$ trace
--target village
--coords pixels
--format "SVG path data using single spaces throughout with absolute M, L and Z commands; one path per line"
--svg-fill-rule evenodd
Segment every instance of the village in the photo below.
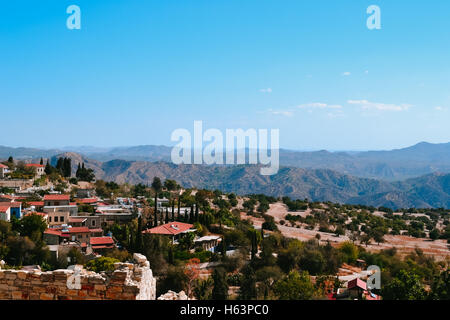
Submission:
M 109 269 L 115 263 L 127 263 L 133 254 L 145 254 L 156 278 L 156 292 L 159 300 L 194 299 L 347 299 L 381 300 L 380 287 L 374 287 L 372 281 L 382 276 L 367 268 L 381 257 L 396 256 L 392 248 L 384 248 L 378 256 L 370 254 L 350 240 L 349 233 L 336 240 L 335 231 L 320 230 L 305 234 L 305 239 L 290 235 L 286 228 L 297 230 L 296 224 L 303 216 L 288 210 L 292 203 L 263 196 L 238 197 L 233 194 L 224 194 L 217 190 L 213 191 L 181 188 L 174 180 L 161 181 L 157 176 L 150 185 L 120 186 L 112 182 L 96 181 L 94 175 L 82 163 L 75 164 L 76 174 L 72 174 L 70 159 L 59 158 L 55 166 L 41 159 L 40 163 L 26 163 L 10 159 L 0 164 L 0 220 L 24 230 L 24 225 L 44 225 L 39 236 L 36 229 L 22 239 L 34 239 L 36 248 L 42 241 L 42 250 L 49 253 L 45 258 L 22 258 L 5 249 L 16 236 L 5 226 L 2 230 L 4 241 L 1 268 L 43 272 L 80 265 L 98 273 Z M 290 292 L 284 289 L 291 282 L 307 285 L 307 292 Z M 410 251 L 410 259 L 431 261 L 418 251 Z M 445 268 L 448 258 L 437 264 L 433 268 Z M 281 207 L 286 209 L 282 217 L 275 214 Z M 22 255 L 30 255 L 28 251 L 22 248 Z M 44 296 L 55 300 L 57 295 Z M 288 227 L 285 218 L 293 225 Z M 7 299 L 14 296 L 2 295 Z M 312 208 L 314 204 L 306 204 Z

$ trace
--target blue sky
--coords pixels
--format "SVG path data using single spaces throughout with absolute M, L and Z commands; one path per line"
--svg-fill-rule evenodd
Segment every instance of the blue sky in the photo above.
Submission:
M 193 120 L 203 120 L 204 128 L 232 129 L 243 128 L 280 128 L 280 147 L 304 150 L 356 150 L 400 148 L 424 141 L 437 143 L 450 141 L 450 36 L 450 1 L 360 0 L 324 1 L 280 0 L 194 0 L 24 1 L 3 1 L 0 11 L 0 107 L 2 122 L 0 145 L 36 147 L 59 147 L 71 145 L 117 146 L 151 144 L 171 145 L 170 134 L 177 128 L 193 129 Z M 367 7 L 376 3 L 381 9 L 381 30 L 370 30 L 366 27 Z M 73 3 L 81 8 L 81 30 L 68 30 L 66 8 Z

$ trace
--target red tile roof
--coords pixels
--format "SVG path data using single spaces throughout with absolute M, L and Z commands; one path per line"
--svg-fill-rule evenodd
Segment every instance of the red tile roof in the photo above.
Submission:
M 22 204 L 21 202 L 12 202 L 8 204 L 11 206 L 9 207 L 20 208 Z
M 7 209 L 10 209 L 10 206 L 1 206 L 0 204 L 0 211 L 1 213 L 5 213 L 9 210 Z
M 49 214 L 38 212 L 30 212 L 26 214 L 25 215 L 25 216 L 36 215 L 38 215 L 42 217 L 47 217 L 48 215 Z
M 7 168 L 9 167 L 5 165 L 0 163 L 0 168 L 8 169 Z
M 84 198 L 86 199 L 82 199 L 76 200 L 79 202 L 84 204 L 88 204 L 97 203 L 99 200 L 96 198 Z
M 94 229 L 90 229 L 90 232 L 93 233 L 102 233 L 103 231 L 103 229 L 101 228 L 98 228 Z
M 44 234 L 48 234 L 62 236 L 62 234 L 61 230 L 57 229 L 52 229 L 50 228 L 46 230 L 45 229 Z
M 149 229 L 143 231 L 143 233 L 154 234 L 176 235 L 184 232 L 192 228 L 194 226 L 191 224 L 184 223 L 178 222 L 172 222 L 166 224 Z
M 44 201 L 60 201 L 64 200 L 66 201 L 70 201 L 70 195 L 45 195 L 44 197 Z
M 348 282 L 348 289 L 351 289 L 356 287 L 360 288 L 364 290 L 367 290 L 366 283 L 362 280 L 358 278 L 356 278 Z
M 90 229 L 87 227 L 70 227 L 72 228 L 68 228 L 70 234 L 71 233 L 90 233 Z
M 81 218 L 73 217 L 69 217 L 68 219 L 69 223 L 81 223 L 87 220 L 87 218 Z
M 29 164 L 24 165 L 27 167 L 45 167 L 45 165 L 43 165 L 31 163 Z
M 92 246 L 101 245 L 114 245 L 114 240 L 111 238 L 113 237 L 91 237 L 90 239 L 90 243 Z
M 31 206 L 44 206 L 44 202 L 42 201 L 29 201 L 31 202 L 26 202 Z

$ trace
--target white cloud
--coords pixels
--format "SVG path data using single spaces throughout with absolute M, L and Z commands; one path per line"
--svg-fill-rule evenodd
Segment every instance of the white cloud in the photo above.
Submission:
M 304 109 L 340 109 L 343 107 L 340 105 L 329 105 L 325 103 L 307 103 L 309 104 L 304 104 L 297 106 L 297 108 Z
M 365 74 L 369 74 L 369 71 L 367 70 L 364 71 Z
M 349 72 L 345 72 L 341 74 L 344 76 L 349 76 L 352 74 Z
M 359 106 L 363 109 L 367 110 L 371 110 L 392 111 L 405 111 L 409 109 L 413 105 L 405 104 L 390 104 L 374 102 L 370 102 L 366 100 L 348 100 L 347 102 L 350 104 Z
M 272 88 L 265 88 L 263 89 L 258 90 L 263 93 L 272 93 Z
M 270 109 L 266 112 L 268 112 L 273 115 L 277 115 L 289 117 L 291 117 L 295 114 L 291 111 L 287 110 L 276 110 Z
M 447 108 L 440 106 L 436 106 L 434 109 L 437 111 L 443 111 L 447 110 Z

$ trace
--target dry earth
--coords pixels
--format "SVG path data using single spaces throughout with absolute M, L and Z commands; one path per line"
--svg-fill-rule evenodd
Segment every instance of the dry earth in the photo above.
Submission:
M 417 248 L 422 249 L 425 254 L 433 255 L 436 260 L 444 260 L 450 257 L 450 245 L 444 240 L 438 240 L 432 241 L 428 239 L 397 235 L 385 235 L 385 243 L 378 244 L 374 243 L 367 246 L 366 249 L 370 251 L 377 251 L 394 247 L 397 249 L 399 254 L 405 255 L 413 251 Z M 308 230 L 304 228 L 293 227 L 285 225 L 281 225 L 280 221 L 284 219 L 287 214 L 306 216 L 310 213 L 309 209 L 305 211 L 297 212 L 289 212 L 287 207 L 282 203 L 271 204 L 267 214 L 273 216 L 281 233 L 286 237 L 295 238 L 304 241 L 314 238 L 316 234 L 320 234 L 320 240 L 322 244 L 328 241 L 335 246 L 344 241 L 350 240 L 347 236 L 336 236 L 333 234 L 321 232 L 314 230 Z M 265 219 L 257 218 L 241 213 L 241 219 L 250 219 L 255 227 L 260 228 Z

